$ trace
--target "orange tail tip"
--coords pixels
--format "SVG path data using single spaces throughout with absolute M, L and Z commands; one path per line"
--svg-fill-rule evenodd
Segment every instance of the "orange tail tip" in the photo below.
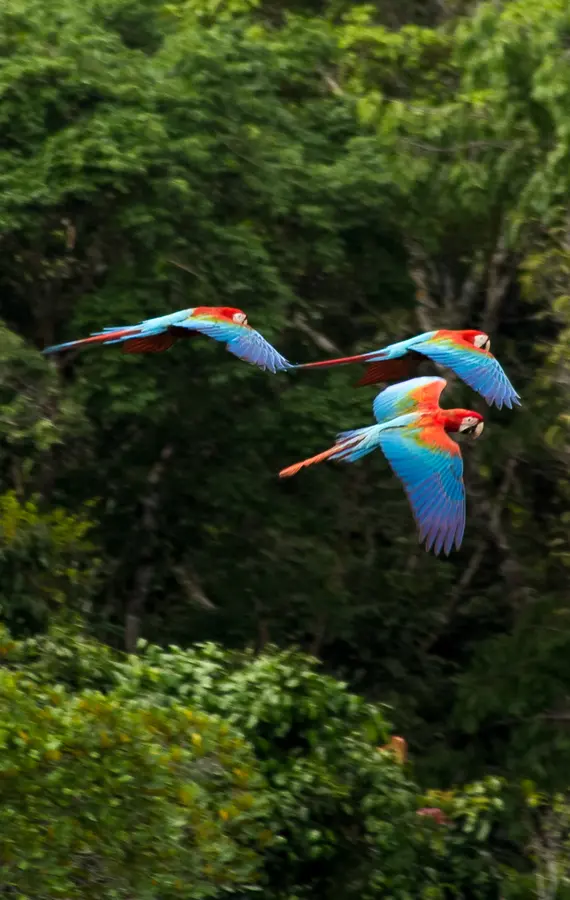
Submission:
M 340 449 L 340 445 L 337 444 L 332 447 L 310 458 L 308 458 L 292 465 L 280 471 L 278 476 L 281 478 L 290 477 L 298 473 L 303 468 L 323 461 L 329 458 Z
M 360 380 L 356 382 L 356 386 L 363 386 L 372 385 L 378 383 L 405 380 L 413 375 L 414 367 L 410 359 L 404 357 L 391 360 L 379 361 L 371 363 L 367 366 L 367 370 Z

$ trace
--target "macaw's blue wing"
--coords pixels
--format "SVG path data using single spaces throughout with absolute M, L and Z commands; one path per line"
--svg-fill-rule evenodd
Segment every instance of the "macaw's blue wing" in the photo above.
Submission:
M 414 378 L 388 387 L 378 394 L 373 403 L 373 412 L 378 423 L 382 423 L 392 419 L 424 409 L 431 409 L 439 407 L 439 398 L 447 383 L 443 378 L 431 376 Z
M 233 322 L 211 317 L 194 316 L 187 319 L 182 323 L 182 327 L 203 334 L 227 345 L 227 350 L 237 357 L 253 364 L 264 370 L 268 370 L 273 373 L 289 369 L 293 366 L 258 332 L 247 325 L 241 325 Z
M 424 542 L 428 551 L 433 548 L 436 555 L 443 549 L 448 556 L 454 544 L 458 549 L 462 542 L 465 526 L 465 491 L 463 481 L 463 463 L 458 445 L 451 439 L 441 427 L 435 425 L 421 426 L 411 423 L 403 427 L 395 428 L 385 427 L 378 436 L 379 443 L 394 472 L 402 481 L 418 526 L 420 541 Z
M 505 405 L 509 410 L 515 405 L 520 405 L 520 398 L 497 359 L 488 351 L 474 346 L 456 335 L 450 336 L 440 336 L 436 333 L 434 337 L 413 341 L 413 349 L 437 363 L 451 369 L 474 390 L 481 394 L 490 405 L 494 404 L 500 409 Z

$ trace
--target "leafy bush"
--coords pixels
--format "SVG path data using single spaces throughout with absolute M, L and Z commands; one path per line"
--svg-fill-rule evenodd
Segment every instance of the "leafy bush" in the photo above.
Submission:
M 22 673 L 0 670 L 0 705 L 3 711 L 0 733 L 0 788 L 3 806 L 0 824 L 0 886 L 3 894 L 11 888 L 22 898 L 162 898 L 206 898 L 233 891 L 243 897 L 256 888 L 259 877 L 260 848 L 272 838 L 266 826 L 263 785 L 250 750 L 223 722 L 176 705 L 154 709 L 90 690 L 71 695 L 61 685 L 44 688 Z
M 2 569 L 2 583 L 0 589 L 0 613 L 15 633 L 22 635 L 46 626 L 49 614 L 66 604 L 71 608 L 83 608 L 95 588 L 97 563 L 93 556 L 95 548 L 89 537 L 94 524 L 84 515 L 74 515 L 61 508 L 41 509 L 37 499 L 22 501 L 13 490 L 0 495 L 0 565 Z
M 248 766 L 263 777 L 248 818 L 233 818 L 240 802 L 222 795 L 219 782 L 200 782 L 206 826 L 201 835 L 210 834 L 212 855 L 223 853 L 216 809 L 226 809 L 238 829 L 234 840 L 251 848 L 252 839 L 266 841 L 258 868 L 264 896 L 281 900 L 312 898 L 433 898 L 462 897 L 495 898 L 500 880 L 500 866 L 490 847 L 502 813 L 501 782 L 496 779 L 451 792 L 422 794 L 394 753 L 381 747 L 390 735 L 385 709 L 349 692 L 346 685 L 318 671 L 316 660 L 293 651 L 270 650 L 262 654 L 226 652 L 214 644 L 183 650 L 145 645 L 140 656 L 124 657 L 83 636 L 60 627 L 47 634 L 20 643 L 0 634 L 0 654 L 6 671 L 17 680 L 24 669 L 35 683 L 59 682 L 56 692 L 71 706 L 93 696 L 100 716 L 118 716 L 114 726 L 124 732 L 118 706 L 151 730 L 174 716 L 176 740 L 180 721 L 194 723 L 197 709 L 210 729 L 222 719 L 229 724 L 215 727 L 239 730 L 251 746 L 257 762 Z M 229 869 L 243 875 L 246 862 L 231 845 L 236 858 Z M 107 834 L 120 823 L 107 824 L 102 801 L 98 822 Z M 202 897 L 203 884 L 189 881 L 187 896 Z M 168 790 L 176 791 L 170 780 L 182 777 L 174 769 L 167 777 Z M 418 815 L 421 806 L 435 808 L 439 815 Z M 112 733 L 111 725 L 97 723 L 97 730 Z M 176 802 L 166 791 L 164 807 Z M 194 745 L 185 751 L 194 765 Z M 248 752 L 238 742 L 234 754 Z M 191 851 L 205 856 L 206 846 Z M 143 732 L 151 745 L 158 739 Z M 230 761 L 221 760 L 226 776 Z M 210 814 L 217 824 L 210 830 Z
M 495 897 L 500 878 L 499 866 L 490 853 L 488 841 L 493 823 L 502 809 L 499 779 L 445 795 L 450 826 L 441 828 L 415 814 L 425 800 L 391 753 L 379 750 L 390 732 L 384 709 L 349 692 L 346 685 L 317 671 L 318 661 L 299 653 L 271 649 L 256 657 L 252 652 L 232 653 L 210 644 L 185 650 L 144 645 L 142 657 L 131 657 L 126 665 L 119 666 L 120 692 L 127 698 L 147 695 L 151 703 L 184 701 L 226 718 L 243 732 L 252 744 L 272 794 L 272 829 L 286 839 L 266 851 L 266 866 L 274 897 L 407 897 L 444 898 L 451 889 L 459 896 Z

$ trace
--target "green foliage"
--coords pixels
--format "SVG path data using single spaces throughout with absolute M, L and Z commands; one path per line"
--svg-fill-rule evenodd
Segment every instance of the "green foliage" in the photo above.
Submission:
M 148 644 L 141 657 L 122 657 L 73 630 L 58 628 L 49 635 L 14 643 L 6 633 L 0 639 L 0 652 L 5 672 L 28 685 L 53 685 L 44 692 L 64 709 L 65 702 L 93 714 L 84 725 L 94 741 L 113 732 L 111 709 L 117 715 L 118 736 L 128 734 L 129 716 L 144 723 L 146 740 L 155 741 L 162 733 L 157 723 L 181 721 L 191 729 L 192 752 L 205 747 L 206 731 L 229 736 L 233 774 L 242 777 L 247 765 L 238 759 L 241 745 L 233 740 L 234 729 L 242 731 L 256 759 L 248 788 L 257 802 L 247 808 L 252 819 L 239 819 L 232 834 L 241 844 L 257 846 L 262 858 L 256 864 L 264 894 L 281 900 L 311 896 L 443 898 L 450 884 L 459 897 L 469 888 L 475 897 L 492 897 L 501 876 L 500 860 L 490 854 L 494 833 L 503 816 L 502 787 L 497 779 L 449 792 L 422 794 L 390 750 L 379 746 L 389 733 L 384 710 L 349 692 L 344 684 L 318 672 L 315 661 L 295 652 L 269 652 L 259 656 L 231 653 L 211 644 L 186 651 L 173 647 L 166 651 Z M 228 823 L 242 807 L 239 794 L 220 797 L 220 781 L 200 781 L 210 809 L 220 807 L 229 814 Z M 422 803 L 439 807 L 448 819 L 442 826 L 416 813 Z M 203 838 L 215 859 L 220 855 L 220 835 L 204 826 Z M 80 722 L 71 721 L 76 746 L 81 746 Z M 97 746 L 101 765 L 108 766 L 108 749 Z M 203 896 L 191 878 L 187 896 Z M 110 867 L 121 857 L 109 847 Z M 169 732 L 169 742 L 183 740 L 175 730 Z M 141 861 L 141 879 L 153 861 Z M 168 778 L 180 779 L 179 769 L 168 770 Z M 105 808 L 101 799 L 101 810 L 93 813 L 98 824 Z M 146 783 L 142 773 L 131 791 Z M 228 722 L 217 731 L 212 723 Z M 225 769 L 231 763 L 219 756 Z M 38 783 L 46 776 L 36 771 Z
M 276 897 L 326 896 L 334 897 L 443 897 L 444 885 L 450 881 L 460 896 L 464 885 L 476 889 L 482 897 L 499 882 L 499 866 L 489 860 L 486 844 L 494 819 L 502 808 L 498 780 L 457 793 L 449 803 L 455 822 L 448 836 L 417 817 L 418 791 L 390 752 L 379 749 L 388 736 L 384 710 L 347 691 L 347 686 L 317 671 L 315 660 L 291 651 L 268 650 L 262 655 L 229 653 L 212 644 L 185 651 L 173 646 L 167 651 L 147 644 L 141 657 L 133 657 L 119 669 L 120 693 L 129 698 L 148 695 L 151 702 L 185 702 L 222 716 L 242 731 L 251 742 L 270 789 L 273 831 L 285 839 L 266 853 L 266 869 Z
M 54 611 L 83 611 L 97 635 L 133 649 L 140 634 L 163 644 L 214 640 L 228 647 L 301 645 L 357 689 L 393 707 L 394 727 L 408 738 L 423 783 L 445 786 L 497 774 L 535 777 L 540 787 L 566 792 L 568 771 L 566 638 L 568 557 L 568 175 L 570 168 L 567 45 L 569 11 L 563 0 L 354 6 L 341 2 L 222 2 L 132 0 L 5 0 L 0 9 L 0 216 L 2 317 L 0 379 L 2 613 L 19 635 L 43 627 Z M 217 650 L 149 652 L 123 670 L 111 655 L 53 633 L 14 650 L 35 672 L 62 678 L 72 690 L 109 689 L 123 671 L 122 695 L 135 702 L 154 668 L 160 688 L 152 703 L 167 695 L 231 719 L 251 741 L 269 785 L 272 822 L 289 840 L 266 851 L 272 889 L 340 891 L 415 893 L 424 849 L 438 887 L 447 877 L 464 895 L 487 870 L 480 857 L 491 838 L 417 819 L 405 775 L 369 749 L 385 728 L 365 704 L 294 656 L 230 657 Z M 357 466 L 322 466 L 285 485 L 274 476 L 285 463 L 325 447 L 337 431 L 369 422 L 371 394 L 354 390 L 352 369 L 267 376 L 201 339 L 157 356 L 128 357 L 109 347 L 46 362 L 37 347 L 185 306 L 220 304 L 243 306 L 254 324 L 293 361 L 356 353 L 432 327 L 482 327 L 524 399 L 520 412 L 489 410 L 450 374 L 444 403 L 482 409 L 487 423 L 484 440 L 464 450 L 469 520 L 463 549 L 445 562 L 417 548 L 413 522 L 400 487 L 378 455 Z M 382 847 L 386 879 L 410 868 L 410 883 L 381 884 L 372 847 Z M 357 813 L 362 797 L 372 796 L 370 816 Z M 444 848 L 434 864 L 432 838 Z
M 0 495 L 0 563 L 3 575 L 0 591 L 0 609 L 2 617 L 18 634 L 45 627 L 50 613 L 55 613 L 64 605 L 88 611 L 88 602 L 94 591 L 97 562 L 93 555 L 96 548 L 89 538 L 94 523 L 84 516 L 75 516 L 58 507 L 43 512 L 35 499 L 22 503 L 13 490 Z
M 117 897 L 204 898 L 232 892 L 244 897 L 257 887 L 259 851 L 273 837 L 264 826 L 263 785 L 248 748 L 222 722 L 178 706 L 158 710 L 91 691 L 70 695 L 60 686 L 41 686 L 23 675 L 0 670 L 0 704 L 4 710 L 1 733 L 2 760 L 0 768 L 3 813 L 0 828 L 1 882 L 3 891 L 17 890 L 20 897 Z
M 79 424 L 81 412 L 69 397 L 61 397 L 61 391 L 56 374 L 39 353 L 0 321 L 0 440 L 6 444 L 12 454 L 29 458 L 34 454 L 44 453 L 68 436 L 71 430 Z

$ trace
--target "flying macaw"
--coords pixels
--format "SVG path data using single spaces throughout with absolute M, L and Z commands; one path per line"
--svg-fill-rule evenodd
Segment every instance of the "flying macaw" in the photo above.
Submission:
M 145 320 L 135 325 L 108 327 L 86 338 L 55 345 L 44 349 L 44 355 L 90 344 L 124 344 L 124 351 L 130 353 L 148 353 L 164 351 L 170 348 L 176 340 L 188 338 L 201 334 L 226 344 L 227 350 L 239 358 L 273 373 L 289 369 L 293 366 L 258 332 L 249 326 L 246 315 L 241 309 L 226 307 L 197 307 L 183 310 L 170 314 Z
M 479 330 L 441 330 L 424 333 L 400 342 L 395 343 L 383 349 L 353 356 L 297 365 L 297 369 L 316 368 L 353 363 L 363 363 L 369 366 L 364 376 L 357 382 L 357 386 L 402 380 L 414 375 L 425 357 L 452 370 L 472 388 L 482 395 L 490 405 L 494 404 L 500 409 L 504 405 L 511 409 L 513 404 L 520 405 L 520 399 L 498 361 L 490 352 L 490 337 Z
M 441 377 L 419 377 L 389 387 L 378 394 L 373 403 L 373 411 L 378 424 L 338 434 L 335 445 L 327 450 L 282 470 L 278 475 L 283 478 L 295 475 L 301 468 L 329 459 L 352 463 L 378 448 L 382 450 L 396 476 L 402 481 L 419 530 L 419 540 L 438 555 L 443 548 L 448 556 L 454 544 L 459 550 L 465 530 L 465 492 L 463 480 L 463 463 L 459 446 L 448 435 L 458 433 L 478 438 L 484 429 L 483 417 L 477 412 L 464 409 L 441 409 L 438 400 L 447 382 Z

